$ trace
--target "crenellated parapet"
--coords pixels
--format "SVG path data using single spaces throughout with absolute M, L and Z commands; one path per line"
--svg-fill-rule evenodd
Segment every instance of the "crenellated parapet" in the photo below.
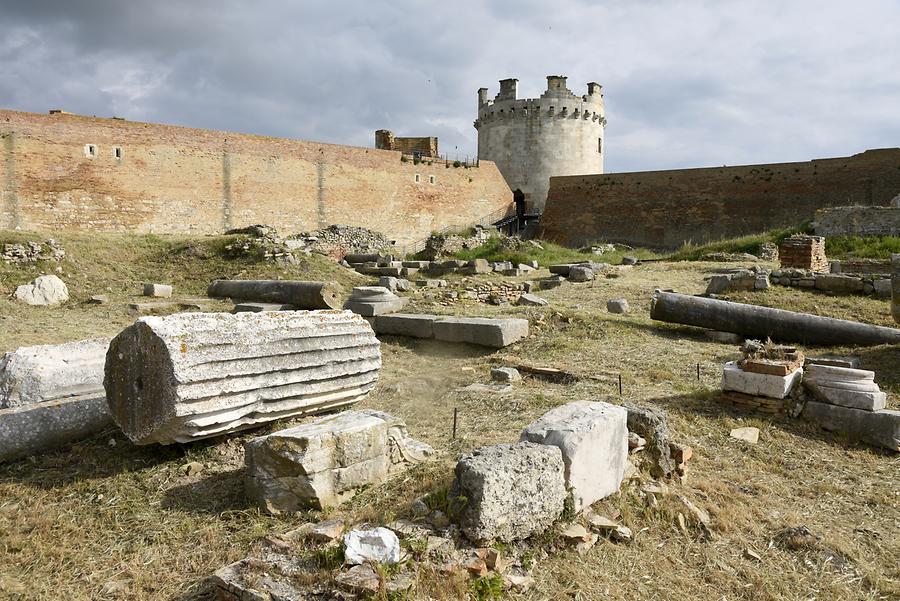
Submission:
M 487 100 L 487 88 L 481 88 L 479 92 L 478 119 L 473 123 L 477 130 L 483 123 L 500 120 L 548 119 L 552 120 L 567 119 L 590 122 L 604 128 L 606 124 L 602 86 L 593 82 L 587 83 L 587 94 L 579 97 L 566 87 L 566 76 L 547 76 L 548 88 L 539 98 L 525 99 L 517 98 L 517 79 L 500 80 L 500 90 L 493 100 Z

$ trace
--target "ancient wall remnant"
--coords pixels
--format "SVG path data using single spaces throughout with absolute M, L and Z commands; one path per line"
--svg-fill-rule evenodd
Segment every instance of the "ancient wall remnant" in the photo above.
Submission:
M 813 225 L 815 233 L 822 236 L 900 236 L 900 208 L 885 206 L 846 206 L 820 209 L 816 211 Z
M 829 272 L 830 268 L 825 251 L 825 238 L 820 236 L 795 235 L 785 239 L 779 247 L 779 257 L 782 268 L 793 268 L 810 270 L 814 272 Z
M 496 163 L 511 188 L 521 190 L 529 210 L 543 211 L 551 176 L 596 173 L 603 173 L 605 114 L 602 86 L 592 82 L 587 84 L 587 94 L 578 97 L 566 87 L 566 76 L 547 76 L 547 90 L 537 99 L 517 99 L 517 79 L 500 80 L 500 90 L 493 100 L 487 100 L 487 88 L 478 89 L 478 119 L 473 123 L 478 132 L 478 158 Z
M 512 203 L 512 193 L 494 164 L 483 160 L 478 168 L 456 169 L 437 161 L 402 162 L 400 152 L 64 114 L 46 115 L 0 110 L 0 229 L 122 231 L 192 234 L 209 234 L 260 223 L 271 225 L 283 232 L 311 231 L 333 223 L 362 226 L 382 233 L 402 244 L 426 238 L 431 231 L 450 226 L 465 227 Z
M 438 137 L 396 137 L 392 131 L 384 129 L 375 131 L 375 145 L 376 149 L 399 151 L 404 154 L 414 155 L 421 157 L 438 157 Z
M 816 209 L 849 205 L 887 205 L 900 189 L 900 147 L 867 151 L 852 156 L 804 162 L 576 176 L 551 177 L 547 206 L 541 221 L 544 237 L 569 246 L 580 246 L 597 240 L 664 249 L 676 248 L 687 241 L 698 243 L 757 233 L 777 228 L 800 225 L 814 220 Z

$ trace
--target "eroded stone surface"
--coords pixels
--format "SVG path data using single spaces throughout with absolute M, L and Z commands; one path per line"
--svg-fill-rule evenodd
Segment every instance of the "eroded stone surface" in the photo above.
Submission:
M 368 323 L 361 317 L 348 312 L 326 311 L 241 313 L 181 313 L 167 317 L 143 317 L 112 340 L 107 357 L 104 384 L 114 420 L 131 440 L 139 444 L 184 442 L 232 432 L 270 421 L 341 408 L 359 401 L 374 387 L 381 364 L 380 345 Z
M 505 542 L 527 538 L 550 527 L 562 512 L 566 497 L 564 465 L 561 452 L 558 447 L 524 442 L 516 444 L 504 444 L 481 448 L 460 458 L 456 468 L 456 477 L 451 494 L 455 498 L 466 498 L 460 517 L 460 526 L 465 536 L 476 543 L 497 539 Z
M 251 440 L 245 446 L 246 477 L 245 488 L 248 497 L 263 509 L 271 513 L 291 512 L 306 508 L 324 508 L 334 506 L 350 498 L 363 486 L 374 484 L 409 466 L 423 461 L 433 453 L 431 447 L 408 437 L 404 421 L 376 410 L 344 411 L 344 412 Z
M 561 450 L 565 466 L 566 486 L 572 493 L 575 511 L 579 510 L 617 491 L 624 475 L 628 454 L 627 412 L 624 408 L 601 402 L 577 401 L 554 408 L 526 427 L 520 436 L 523 441 L 556 446 Z

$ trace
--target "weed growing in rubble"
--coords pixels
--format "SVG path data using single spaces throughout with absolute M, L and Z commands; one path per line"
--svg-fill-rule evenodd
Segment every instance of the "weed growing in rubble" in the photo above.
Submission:
M 492 599 L 498 599 L 502 597 L 504 586 L 502 577 L 498 574 L 493 573 L 480 577 L 474 580 L 470 583 L 470 590 L 475 600 L 482 601 Z

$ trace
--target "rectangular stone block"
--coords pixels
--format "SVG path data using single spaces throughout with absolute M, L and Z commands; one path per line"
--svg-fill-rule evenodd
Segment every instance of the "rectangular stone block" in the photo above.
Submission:
M 246 477 L 245 488 L 248 496 L 261 508 L 271 513 L 291 512 L 310 507 L 321 509 L 339 504 L 353 496 L 360 488 L 380 482 L 390 474 L 422 461 L 434 452 L 429 446 L 409 438 L 404 421 L 385 413 L 373 410 L 347 411 L 292 428 L 283 430 L 248 441 L 245 446 Z
M 112 421 L 105 397 L 102 393 L 98 395 L 77 396 L 59 400 L 47 401 L 0 410 L 0 462 L 21 457 L 77 441 L 97 433 L 110 426 Z
M 415 337 L 418 338 L 433 338 L 433 323 L 438 316 L 430 315 L 400 314 L 388 314 L 376 316 L 373 326 L 377 334 Z
M 827 430 L 839 432 L 849 436 L 900 453 L 900 411 L 887 410 L 875 411 L 867 411 L 819 402 L 806 402 L 802 415 L 805 419 L 815 422 Z
M 627 409 L 602 402 L 576 401 L 552 409 L 523 430 L 520 440 L 540 444 L 556 446 L 561 450 L 565 467 L 566 487 L 573 494 L 574 508 L 578 512 L 619 489 L 625 471 L 628 455 Z
M 143 289 L 143 295 L 150 297 L 168 298 L 172 296 L 173 291 L 173 287 L 169 285 L 150 283 L 145 283 Z
M 821 402 L 868 411 L 877 411 L 885 408 L 886 394 L 880 391 L 863 391 L 841 388 L 830 387 L 817 382 L 805 382 L 804 384 Z
M 803 370 L 799 369 L 790 374 L 782 376 L 749 372 L 742 370 L 736 362 L 729 362 L 724 365 L 721 385 L 723 390 L 740 392 L 745 394 L 763 396 L 779 399 L 786 398 L 795 385 L 799 382 L 802 377 Z
M 498 319 L 484 318 L 457 318 L 447 317 L 438 319 L 433 323 L 434 339 L 450 342 L 462 342 L 496 348 L 501 348 L 520 340 L 528 335 L 528 320 L 519 318 L 502 318 Z
M 506 542 L 528 538 L 549 528 L 562 513 L 567 494 L 565 486 L 564 465 L 561 451 L 555 446 L 521 442 L 517 444 L 503 444 L 482 448 L 463 456 L 456 466 L 454 483 L 451 489 L 451 500 L 465 499 L 460 509 L 460 528 L 467 538 L 480 544 L 496 539 Z

